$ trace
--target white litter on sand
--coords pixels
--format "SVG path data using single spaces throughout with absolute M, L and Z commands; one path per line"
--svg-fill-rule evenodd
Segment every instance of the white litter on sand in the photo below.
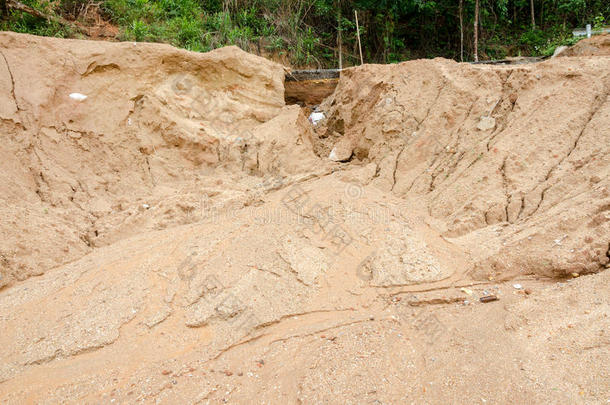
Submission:
M 68 95 L 70 96 L 69 97 L 74 100 L 79 101 L 83 101 L 89 97 L 85 95 L 80 93 L 72 93 Z
M 319 112 L 312 112 L 309 117 L 309 121 L 314 125 L 316 125 L 322 120 L 326 117 L 325 116 L 323 113 Z

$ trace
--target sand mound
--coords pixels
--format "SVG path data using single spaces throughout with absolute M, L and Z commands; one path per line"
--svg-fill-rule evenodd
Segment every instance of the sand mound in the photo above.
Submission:
M 415 206 L 424 206 L 442 234 L 475 255 L 477 273 L 498 277 L 524 273 L 551 275 L 596 272 L 608 264 L 610 224 L 608 218 L 609 203 L 610 133 L 606 128 L 610 118 L 610 59 L 564 60 L 512 68 L 465 65 L 443 60 L 417 61 L 388 66 L 366 66 L 346 71 L 335 93 L 322 107 L 330 113 L 327 125 L 318 131 L 324 139 L 318 153 L 326 156 L 332 148 L 349 145 L 355 164 L 375 162 L 378 168 L 371 184 L 398 196 Z
M 327 118 L 313 126 L 300 106 L 284 104 L 284 67 L 231 47 L 200 55 L 162 45 L 61 40 L 4 33 L 0 34 L 0 123 L 5 141 L 0 145 L 2 214 L 0 228 L 0 396 L 4 402 L 248 402 L 254 397 L 271 402 L 405 402 L 445 402 L 465 395 L 499 402 L 534 398 L 553 402 L 598 401 L 607 397 L 608 377 L 601 368 L 608 344 L 607 294 L 610 253 L 610 103 L 610 58 L 560 58 L 539 64 L 504 67 L 460 64 L 440 59 L 387 66 L 366 65 L 344 71 L 334 94 L 319 106 Z M 572 277 L 571 273 L 590 274 L 559 285 L 554 278 Z M 477 299 L 494 293 L 501 301 L 483 305 Z M 328 159 L 332 151 L 345 162 Z
M 561 52 L 559 55 L 560 57 L 583 56 L 610 56 L 610 34 L 604 34 L 600 35 L 596 35 L 578 42 L 574 45 Z
M 231 168 L 240 173 L 273 174 L 273 156 L 268 156 L 263 168 L 256 167 L 256 150 L 248 144 L 246 130 L 277 116 L 283 105 L 283 67 L 233 48 L 226 48 L 206 54 L 192 54 L 166 46 L 149 44 L 60 41 L 5 33 L 0 36 L 3 59 L 0 63 L 0 109 L 4 141 L 0 150 L 2 165 L 2 196 L 9 221 L 2 221 L 0 255 L 3 261 L 1 285 L 36 274 L 82 256 L 91 249 L 149 229 L 160 229 L 184 221 L 191 208 L 188 201 L 169 200 L 173 193 L 189 186 L 210 194 L 220 194 L 227 200 L 243 195 L 230 187 L 218 187 L 223 176 L 200 185 L 198 175 L 202 168 Z M 74 101 L 68 96 L 80 92 L 88 97 L 84 102 Z M 291 165 L 282 165 L 282 173 L 291 171 Z

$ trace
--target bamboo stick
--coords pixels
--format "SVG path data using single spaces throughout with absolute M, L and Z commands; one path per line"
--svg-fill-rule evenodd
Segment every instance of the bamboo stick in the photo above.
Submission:
M 357 31 L 358 42 L 361 65 L 363 64 L 363 60 L 361 44 L 359 27 L 358 20 L 357 10 L 354 10 L 355 14 L 356 21 Z

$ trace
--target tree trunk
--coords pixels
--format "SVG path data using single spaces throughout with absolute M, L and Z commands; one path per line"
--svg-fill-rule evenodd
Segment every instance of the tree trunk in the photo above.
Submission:
M 341 71 L 342 67 L 342 37 L 341 16 L 341 6 L 340 1 L 337 2 L 338 14 L 338 31 L 337 36 L 339 55 L 339 68 Z
M 460 61 L 463 62 L 464 60 L 463 56 L 464 46 L 463 25 L 463 0 L 459 0 L 459 12 L 460 32 Z
M 6 0 L 7 5 L 9 9 L 18 10 L 27 13 L 31 15 L 61 24 L 70 27 L 75 30 L 81 33 L 88 35 L 88 30 L 75 23 L 68 21 L 61 17 L 50 15 L 39 11 L 20 2 L 16 0 Z
M 475 6 L 474 27 L 474 59 L 476 63 L 478 60 L 478 36 L 479 14 L 479 0 L 475 0 Z
M 535 19 L 534 0 L 530 0 L 531 16 L 532 29 L 534 29 L 536 28 Z
M 516 6 L 516 0 L 513 0 L 513 16 L 512 23 L 513 27 L 516 26 L 517 19 Z
M 6 0 L 0 0 L 0 17 L 3 18 L 7 17 L 8 13 L 8 9 Z

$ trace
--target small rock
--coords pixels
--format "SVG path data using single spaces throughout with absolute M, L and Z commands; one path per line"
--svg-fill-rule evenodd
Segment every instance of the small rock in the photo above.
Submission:
M 169 370 L 164 370 L 160 373 L 163 375 L 167 375 L 171 374 L 171 371 Z
M 553 59 L 563 52 L 568 49 L 568 47 L 564 45 L 560 46 L 558 46 L 555 50 L 552 56 Z
M 461 291 L 468 295 L 472 295 L 473 293 L 473 291 L 467 288 L 461 288 L 460 291 Z
M 480 298 L 480 302 L 486 303 L 496 301 L 498 300 L 498 297 L 495 295 L 487 295 Z
M 495 128 L 496 124 L 495 118 L 486 116 L 482 116 L 484 117 L 481 117 L 479 123 L 477 124 L 477 128 L 481 131 L 486 131 Z
M 347 137 L 343 137 L 335 144 L 329 155 L 329 159 L 336 162 L 344 162 L 349 160 L 352 156 L 354 148 L 353 142 Z

